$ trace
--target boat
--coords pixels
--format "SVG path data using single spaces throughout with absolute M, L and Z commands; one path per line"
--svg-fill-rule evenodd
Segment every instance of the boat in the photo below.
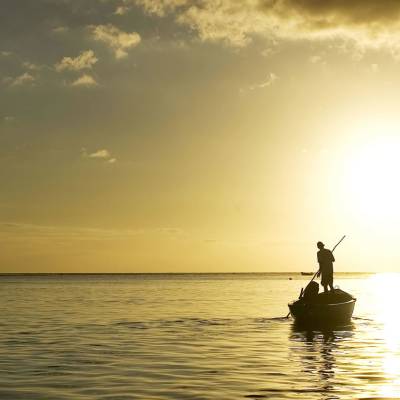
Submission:
M 311 276 L 315 273 L 311 272 L 301 272 L 301 275 L 304 276 Z
M 302 293 L 299 299 L 288 304 L 290 313 L 294 319 L 296 324 L 310 326 L 344 326 L 350 323 L 355 306 L 356 300 L 352 295 L 339 289 L 335 289 L 326 293 L 307 293 L 307 287 L 304 292 L 306 295 Z

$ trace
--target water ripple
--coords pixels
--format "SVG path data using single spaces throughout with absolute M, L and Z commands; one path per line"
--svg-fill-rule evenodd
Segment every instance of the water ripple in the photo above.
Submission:
M 400 392 L 399 366 L 400 354 L 398 343 L 387 329 L 387 324 L 370 311 L 369 304 L 357 303 L 357 315 L 350 326 L 328 331 L 307 331 L 295 327 L 291 319 L 284 318 L 288 299 L 296 297 L 298 288 L 293 281 L 222 279 L 213 280 L 158 280 L 110 281 L 105 278 L 92 281 L 78 280 L 65 282 L 63 278 L 41 283 L 14 279 L 11 283 L 3 283 L 0 295 L 1 328 L 0 333 L 0 399 L 18 400 L 67 399 L 79 400 L 174 399 L 298 399 L 323 400 L 357 398 L 374 399 L 390 399 Z M 363 299 L 363 281 L 349 280 L 359 299 Z

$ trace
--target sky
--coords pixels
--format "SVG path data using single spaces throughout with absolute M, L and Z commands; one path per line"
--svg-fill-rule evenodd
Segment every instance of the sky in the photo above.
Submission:
M 0 21 L 0 272 L 229 272 L 316 271 L 316 242 L 322 240 L 329 249 L 346 233 L 346 239 L 336 251 L 336 271 L 400 271 L 400 255 L 397 248 L 400 231 L 399 187 L 400 117 L 397 109 L 400 99 L 400 2 L 392 0 L 3 0 Z

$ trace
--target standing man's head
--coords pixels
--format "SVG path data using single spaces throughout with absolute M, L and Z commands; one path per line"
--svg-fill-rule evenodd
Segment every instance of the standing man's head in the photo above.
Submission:
M 320 241 L 316 243 L 318 244 L 317 245 L 318 249 L 323 249 L 324 248 L 324 244 Z

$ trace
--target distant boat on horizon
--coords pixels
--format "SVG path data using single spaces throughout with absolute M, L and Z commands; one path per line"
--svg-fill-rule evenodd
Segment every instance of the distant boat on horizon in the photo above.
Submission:
M 306 276 L 311 276 L 315 273 L 311 272 L 301 272 L 301 275 Z

